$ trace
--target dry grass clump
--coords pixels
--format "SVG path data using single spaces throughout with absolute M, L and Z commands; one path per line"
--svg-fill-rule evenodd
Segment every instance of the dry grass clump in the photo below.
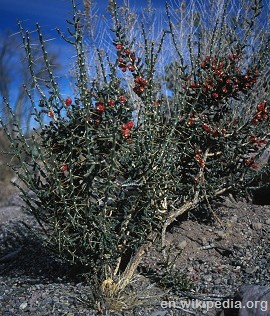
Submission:
M 8 167 L 7 163 L 8 164 L 12 158 L 11 156 L 4 153 L 5 152 L 9 150 L 9 143 L 7 139 L 2 130 L 0 130 L 0 205 L 9 198 L 11 194 L 15 191 L 16 188 L 11 184 L 11 180 L 14 176 L 12 170 Z

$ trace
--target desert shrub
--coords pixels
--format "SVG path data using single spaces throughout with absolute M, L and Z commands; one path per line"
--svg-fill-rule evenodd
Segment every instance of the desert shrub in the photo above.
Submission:
M 20 187 L 29 211 L 34 214 L 44 229 L 47 246 L 82 272 L 95 275 L 103 291 L 114 295 L 127 285 L 149 244 L 160 235 L 164 246 L 167 227 L 180 215 L 205 203 L 209 205 L 220 196 L 235 191 L 244 190 L 253 179 L 264 172 L 268 145 L 269 121 L 268 113 L 269 99 L 269 89 L 261 75 L 269 63 L 267 52 L 267 37 L 262 41 L 254 54 L 247 41 L 261 12 L 261 1 L 256 1 L 248 9 L 248 20 L 243 16 L 243 28 L 249 26 L 237 35 L 233 26 L 227 21 L 228 3 L 224 4 L 213 26 L 204 33 L 192 33 L 187 38 L 188 55 L 183 54 L 175 30 L 171 9 L 167 7 L 168 28 L 162 31 L 157 42 L 151 41 L 143 23 L 141 30 L 145 50 L 137 54 L 136 40 L 127 35 L 115 2 L 110 2 L 114 39 L 111 46 L 116 56 L 116 61 L 112 60 L 113 54 L 104 54 L 98 49 L 96 53 L 98 58 L 95 76 L 90 77 L 83 33 L 84 24 L 81 15 L 73 1 L 73 19 L 68 23 L 74 28 L 69 30 L 71 38 L 58 31 L 68 43 L 74 46 L 77 56 L 74 71 L 76 78 L 75 97 L 63 98 L 49 63 L 41 29 L 37 24 L 37 31 L 47 71 L 50 77 L 47 91 L 43 91 L 34 72 L 30 36 L 20 24 L 20 30 L 29 65 L 39 96 L 39 101 L 26 89 L 31 102 L 38 127 L 30 145 L 18 123 L 14 123 L 16 139 L 12 138 L 2 121 L 2 126 L 13 145 L 13 153 L 21 163 L 20 167 L 13 167 L 21 180 L 35 195 L 35 199 L 28 191 Z M 174 54 L 168 61 L 165 74 L 155 73 L 163 50 L 168 44 Z M 221 46 L 224 34 L 228 31 L 231 35 Z M 31 158 L 27 163 L 22 158 L 22 151 Z M 253 93 L 258 87 L 262 89 L 259 97 Z M 167 84 L 171 92 L 165 95 L 164 88 Z M 209 32 L 213 34 L 209 43 L 207 39 Z M 44 115 L 50 119 L 48 124 L 44 119 Z

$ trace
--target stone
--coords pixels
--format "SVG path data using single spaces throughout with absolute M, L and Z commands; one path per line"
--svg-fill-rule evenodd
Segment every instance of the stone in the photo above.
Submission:
M 252 267 L 247 267 L 245 270 L 246 273 L 251 274 L 252 274 L 258 270 L 260 268 L 257 266 L 250 266 Z
M 226 237 L 226 233 L 222 230 L 218 230 L 217 232 L 216 230 L 216 235 L 221 238 L 225 238 Z
M 25 303 L 21 303 L 19 307 L 21 310 L 24 310 L 27 306 L 28 305 L 27 302 L 23 302 Z
M 252 229 L 257 230 L 261 230 L 263 226 L 264 225 L 260 222 L 256 222 L 252 224 Z
M 187 245 L 187 241 L 185 240 L 183 240 L 179 242 L 178 247 L 183 250 Z
M 270 287 L 266 286 L 247 285 L 243 285 L 239 290 L 236 296 L 241 300 L 243 306 L 247 307 L 239 310 L 239 316 L 247 316 L 251 315 L 260 316 L 269 316 L 270 314 L 269 310 L 270 294 Z M 255 307 L 255 302 L 257 302 L 256 306 Z M 249 303 L 253 301 L 253 304 Z M 250 308 L 246 308 L 249 306 L 250 306 Z

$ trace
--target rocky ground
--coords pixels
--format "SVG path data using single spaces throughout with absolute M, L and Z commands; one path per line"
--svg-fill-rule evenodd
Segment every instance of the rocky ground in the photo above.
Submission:
M 214 308 L 207 309 L 203 302 L 217 302 L 231 298 L 238 289 L 244 284 L 270 286 L 270 205 L 256 205 L 244 200 L 238 201 L 231 198 L 213 208 L 211 220 L 208 215 L 201 212 L 191 212 L 181 218 L 168 230 L 165 261 L 156 244 L 148 253 L 139 269 L 138 274 L 127 292 L 113 302 L 105 301 L 104 305 L 121 304 L 131 309 L 118 313 L 118 315 L 150 315 L 155 316 L 174 315 L 216 315 L 220 309 Z M 0 315 L 8 316 L 27 315 L 85 315 L 98 315 L 89 306 L 92 291 L 90 287 L 79 279 L 75 279 L 70 275 L 70 271 L 43 249 L 36 235 L 29 232 L 28 227 L 39 227 L 33 218 L 22 211 L 21 203 L 17 193 L 9 192 L 1 202 L 0 207 Z M 201 302 L 198 307 L 181 305 L 183 300 L 190 302 Z M 227 315 L 234 315 L 232 311 L 227 311 Z M 270 312 L 262 314 L 251 315 L 270 315 Z M 110 314 L 104 310 L 103 315 Z

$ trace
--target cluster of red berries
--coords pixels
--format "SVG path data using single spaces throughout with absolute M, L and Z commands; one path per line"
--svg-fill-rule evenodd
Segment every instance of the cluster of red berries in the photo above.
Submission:
M 135 70 L 135 62 L 136 60 L 135 53 L 130 50 L 131 49 L 126 49 L 123 44 L 119 43 L 117 43 L 116 46 L 118 58 L 118 67 L 124 72 L 126 72 L 127 69 L 132 72 L 136 71 Z
M 136 60 L 136 58 L 135 53 L 128 49 L 121 43 L 116 43 L 118 44 L 115 44 L 117 52 L 118 57 L 117 62 L 118 60 L 118 66 L 124 73 L 128 70 L 132 72 L 133 73 L 134 81 L 135 85 L 133 89 L 136 94 L 140 96 L 144 91 L 148 83 L 147 80 L 143 79 L 140 74 L 135 64 Z
M 247 159 L 244 161 L 245 165 L 246 165 L 251 168 L 254 169 L 258 169 L 259 167 L 260 166 L 256 163 L 255 162 L 255 157 L 250 157 L 252 158 Z
M 55 121 L 56 121 L 56 117 L 54 112 L 53 110 L 49 110 L 51 111 L 47 111 L 49 112 L 47 113 L 49 117 L 53 119 Z M 67 97 L 65 101 L 65 106 L 68 107 L 72 104 L 72 99 L 69 97 Z M 42 102 L 42 100 L 39 102 L 41 102 L 41 106 L 44 106 Z M 70 116 L 70 114 L 71 113 L 67 112 L 67 115 Z
M 210 56 L 206 56 L 204 60 L 201 63 L 201 68 L 204 69 L 210 69 L 214 71 L 217 71 L 217 74 L 219 74 L 222 72 L 225 65 L 225 61 L 222 60 L 218 60 L 217 57 L 215 57 L 211 58 Z M 231 65 L 235 63 L 237 59 L 241 58 L 240 57 L 239 55 L 234 53 L 235 54 L 229 55 L 228 55 L 226 59 L 230 61 Z
M 256 109 L 256 113 L 253 119 L 252 118 L 252 122 L 255 126 L 256 125 L 259 123 L 268 119 L 268 111 L 266 107 L 266 101 L 264 101 L 257 105 Z
M 190 82 L 190 77 L 186 77 L 183 79 L 189 83 L 183 86 L 184 90 L 187 90 L 191 96 L 196 96 L 198 90 L 204 92 L 201 94 L 201 98 L 209 100 L 209 96 L 213 102 L 218 102 L 218 101 L 231 96 L 236 96 L 238 92 L 247 93 L 250 88 L 255 84 L 259 73 L 257 70 L 253 71 L 249 70 L 243 75 L 236 65 L 236 60 L 240 58 L 240 56 L 236 54 L 232 54 L 225 58 L 219 59 L 216 57 L 211 58 L 210 56 L 206 56 L 204 60 L 201 63 L 201 67 L 206 73 L 205 81 L 201 83 L 197 82 Z
M 202 151 L 203 150 L 200 149 L 196 150 L 195 155 L 194 159 L 195 157 L 195 159 L 198 163 L 201 168 L 204 168 L 205 166 L 205 162 L 202 157 Z
M 190 126 L 194 125 L 196 119 L 196 115 L 194 112 L 190 115 L 187 125 L 188 123 L 188 126 Z
M 250 142 L 256 145 L 256 147 L 260 148 L 261 147 L 262 147 L 267 144 L 267 143 L 266 139 L 260 139 L 253 135 L 249 137 L 249 142 Z
M 220 135 L 219 131 L 211 128 L 208 124 L 204 123 L 202 125 L 202 129 L 208 133 L 213 135 L 213 137 L 219 137 Z
M 96 111 L 100 114 L 105 111 L 105 110 L 107 106 L 112 107 L 116 106 L 115 105 L 115 101 L 111 99 L 109 99 L 106 103 L 102 101 L 98 101 L 96 104 Z M 123 104 L 127 101 L 125 96 L 124 95 L 120 95 L 122 96 L 119 96 L 118 101 L 119 102 Z
M 148 83 L 146 82 L 148 81 L 139 76 L 134 79 L 135 84 L 134 91 L 136 93 L 139 95 L 144 92 L 145 88 L 146 87 Z
M 134 123 L 131 119 L 131 121 L 129 121 L 126 123 L 122 124 L 122 135 L 125 139 L 126 138 L 130 137 L 131 132 L 130 132 L 133 127 L 134 127 Z

